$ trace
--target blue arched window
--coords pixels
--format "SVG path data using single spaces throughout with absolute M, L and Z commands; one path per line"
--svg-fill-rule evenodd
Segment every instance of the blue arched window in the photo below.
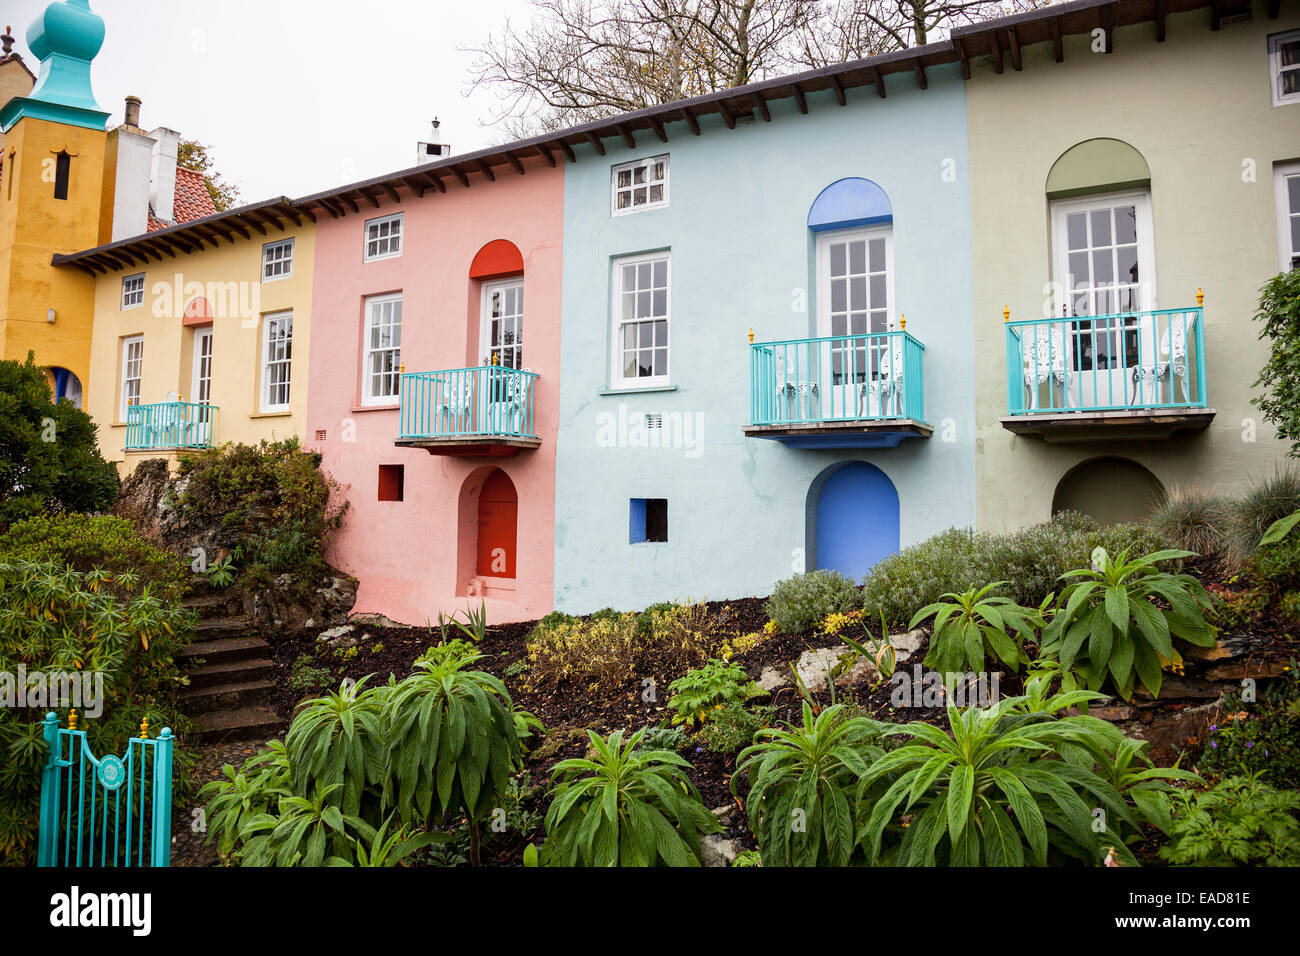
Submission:
M 808 216 L 808 228 L 817 232 L 839 229 L 888 225 L 892 223 L 892 206 L 884 190 L 874 182 L 863 178 L 852 177 L 839 180 L 824 188 L 813 203 Z

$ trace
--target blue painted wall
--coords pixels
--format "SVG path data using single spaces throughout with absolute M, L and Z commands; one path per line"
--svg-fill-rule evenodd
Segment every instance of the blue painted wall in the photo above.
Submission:
M 889 77 L 885 101 L 871 88 L 848 90 L 848 106 L 839 107 L 830 93 L 809 95 L 809 114 L 800 115 L 792 101 L 772 104 L 773 121 L 725 127 L 720 118 L 705 117 L 698 138 L 681 122 L 669 123 L 666 145 L 651 133 L 638 134 L 636 151 L 608 139 L 604 158 L 588 148 L 566 168 L 561 413 L 557 452 L 556 608 L 577 614 L 608 606 L 626 610 L 677 597 L 719 599 L 768 594 L 774 582 L 816 564 L 816 498 L 809 493 L 828 468 L 847 459 L 866 460 L 888 475 L 900 496 L 900 542 L 910 544 L 951 526 L 974 524 L 974 400 L 971 253 L 964 88 L 956 65 L 929 70 L 929 89 L 921 92 L 912 76 Z M 924 343 L 926 419 L 936 428 L 932 439 L 909 439 L 893 450 L 799 451 L 743 434 L 749 407 L 748 329 L 762 342 L 815 334 L 814 233 L 807 227 L 810 208 L 824 188 L 845 177 L 863 177 L 881 186 L 892 205 L 896 310 L 907 314 L 907 329 Z M 671 249 L 671 390 L 609 394 L 612 263 L 618 256 Z M 670 206 L 616 217 L 610 216 L 611 166 L 665 153 L 670 156 Z M 628 543 L 630 500 L 635 498 L 666 498 L 669 502 L 668 543 Z M 664 429 L 644 431 L 640 416 L 663 415 Z

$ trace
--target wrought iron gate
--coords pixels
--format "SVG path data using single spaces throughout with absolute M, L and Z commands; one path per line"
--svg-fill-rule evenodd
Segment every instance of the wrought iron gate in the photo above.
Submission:
M 76 729 L 76 711 L 70 712 L 68 728 L 60 728 L 57 715 L 50 711 L 43 722 L 43 733 L 50 752 L 42 775 L 38 867 L 95 867 L 169 867 L 172 783 L 173 735 L 165 726 L 157 738 L 149 738 L 147 720 L 142 722 L 140 736 L 129 739 L 125 756 L 95 756 L 88 747 L 85 731 Z

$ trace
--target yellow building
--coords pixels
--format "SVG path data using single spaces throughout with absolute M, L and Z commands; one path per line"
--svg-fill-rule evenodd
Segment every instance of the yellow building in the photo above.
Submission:
M 314 250 L 314 220 L 281 197 L 56 258 L 60 270 L 89 279 L 93 285 L 94 334 L 90 352 L 91 385 L 85 408 L 98 424 L 103 456 L 121 463 L 124 476 L 143 458 L 175 458 L 186 452 L 231 442 L 253 443 L 302 435 L 306 411 L 306 387 Z

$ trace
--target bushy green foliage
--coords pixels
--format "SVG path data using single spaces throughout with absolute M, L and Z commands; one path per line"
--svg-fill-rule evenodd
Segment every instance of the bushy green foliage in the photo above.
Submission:
M 1253 776 L 1236 776 L 1222 780 L 1209 789 L 1194 793 L 1180 792 L 1172 797 L 1170 842 L 1160 850 L 1161 857 L 1172 864 L 1182 866 L 1298 866 L 1300 860 L 1300 794 L 1292 790 L 1277 790 Z
M 1264 689 L 1255 702 L 1247 703 L 1235 694 L 1225 698 L 1221 706 L 1221 717 L 1210 727 L 1197 763 L 1198 770 L 1205 775 L 1226 776 L 1257 775 L 1261 781 L 1275 786 L 1293 789 L 1300 788 L 1300 684 L 1293 664 L 1284 678 Z
M 704 666 L 694 669 L 670 684 L 671 696 L 667 706 L 674 712 L 673 722 L 691 725 L 711 719 L 713 710 L 729 703 L 741 703 L 761 692 L 742 667 L 711 658 Z
M 1218 554 L 1230 524 L 1230 508 L 1227 500 L 1196 483 L 1175 485 L 1163 496 L 1149 520 L 1151 527 L 1177 548 L 1204 555 Z
M 910 629 L 933 616 L 934 628 L 924 665 L 945 675 L 963 674 L 968 672 L 985 673 L 985 653 L 998 659 L 1014 673 L 1030 661 L 1024 650 L 1024 642 L 1033 642 L 1044 621 L 1040 611 L 1015 604 L 1011 599 L 988 595 L 1006 582 L 995 582 L 977 590 L 973 588 L 959 594 L 951 593 L 942 596 L 947 599 L 919 610 L 909 624 Z
M 54 403 L 44 370 L 35 364 L 30 352 L 25 362 L 0 361 L 0 530 L 15 521 L 43 513 L 70 511 L 93 512 L 110 508 L 118 496 L 119 484 L 115 465 L 102 459 L 95 440 L 96 426 L 87 414 L 65 400 Z
M 765 606 L 766 614 L 782 633 L 795 634 L 809 632 L 832 613 L 843 613 L 856 608 L 860 605 L 861 598 L 853 582 L 837 571 L 822 569 L 797 575 L 779 582 Z
M 1166 548 L 1165 538 L 1148 526 L 1138 523 L 1103 526 L 1087 516 L 1067 512 L 1043 523 L 1010 534 L 979 533 L 964 529 L 951 529 L 881 561 L 866 578 L 862 595 L 865 607 L 874 615 L 883 612 L 891 625 L 905 625 L 920 608 L 939 602 L 943 595 L 981 588 L 993 581 L 1003 582 L 997 592 L 1022 606 L 1037 607 L 1059 588 L 1059 576 L 1068 570 L 1087 565 L 1095 548 L 1104 547 L 1113 554 L 1126 549 L 1139 554 Z
M 182 734 L 187 724 L 178 712 L 176 696 L 183 682 L 173 657 L 189 642 L 194 616 L 176 604 L 160 600 L 153 589 L 128 572 L 77 571 L 42 562 L 0 563 L 0 672 L 16 674 L 20 666 L 28 671 L 100 674 L 103 682 L 102 714 L 92 719 L 83 710 L 79 727 L 87 731 L 88 742 L 94 754 L 121 753 L 145 717 L 155 729 L 167 726 Z M 48 754 L 39 723 L 51 708 L 66 716 L 62 706 L 47 704 L 0 710 L 0 822 L 0 855 L 15 863 L 29 862 L 35 850 L 41 770 Z M 179 801 L 189 794 L 184 771 L 194 757 L 179 748 L 175 754 Z
M 327 669 L 315 665 L 315 659 L 309 654 L 303 653 L 296 659 L 290 670 L 289 687 L 296 691 L 317 691 L 328 687 L 332 682 L 332 673 Z
M 1264 391 L 1252 402 L 1263 411 L 1265 419 L 1276 427 L 1278 437 L 1292 442 L 1291 455 L 1300 453 L 1300 272 L 1293 270 L 1276 276 L 1263 287 L 1255 320 L 1261 324 L 1259 338 L 1270 346 L 1270 356 L 1254 385 Z
M 604 739 L 589 730 L 592 756 L 560 761 L 553 770 L 552 801 L 545 818 L 547 837 L 539 856 L 543 866 L 699 866 L 701 856 L 698 834 L 720 832 L 721 826 L 705 805 L 685 772 L 691 765 L 674 752 L 641 748 L 643 728 L 624 741 L 621 730 Z
M 751 828 L 757 837 L 764 866 L 844 866 L 859 853 L 854 814 L 858 782 L 883 751 L 871 742 L 886 726 L 864 717 L 850 717 L 843 704 L 831 705 L 815 716 L 808 701 L 803 702 L 801 724 L 759 730 L 755 742 L 740 752 L 731 785 L 733 794 L 742 774 L 751 782 L 745 806 Z
M 715 753 L 730 754 L 735 753 L 752 744 L 758 731 L 771 725 L 778 711 L 772 706 L 760 706 L 749 708 L 738 702 L 730 702 L 712 712 L 708 720 L 695 735 L 695 739 Z
M 667 727 L 651 725 L 646 725 L 643 729 L 644 733 L 641 740 L 642 749 L 655 750 L 666 750 L 679 752 L 685 748 L 690 741 L 689 735 L 681 727 Z
M 1258 549 L 1265 534 L 1273 523 L 1300 509 L 1300 471 L 1291 466 L 1277 468 L 1271 476 L 1252 479 L 1246 493 L 1228 504 L 1229 520 L 1221 558 L 1226 568 L 1233 571 L 1241 569 Z
M 1300 588 L 1300 535 L 1293 534 L 1276 543 L 1261 546 L 1247 561 L 1246 568 L 1249 577 L 1270 600 L 1279 601 L 1283 596 Z
M 185 568 L 177 555 L 158 547 L 141 537 L 129 521 L 115 516 L 68 513 L 56 515 L 42 515 L 14 523 L 0 537 L 0 561 L 11 562 L 19 561 L 50 562 L 60 568 L 68 567 L 83 573 L 98 569 L 113 574 L 128 574 L 138 579 L 141 585 L 147 584 L 158 599 L 177 603 L 183 596 L 187 583 Z
M 1110 724 L 1087 716 L 1058 716 L 1064 709 L 1101 696 L 1080 691 L 1051 698 L 1031 711 L 1025 698 L 1007 698 L 988 708 L 948 709 L 948 731 L 920 722 L 887 728 L 885 734 L 909 737 L 915 741 L 877 758 L 862 775 L 863 790 L 887 781 L 889 789 L 870 805 L 862 836 L 869 861 L 891 865 L 1016 866 L 1058 864 L 1068 859 L 1098 866 L 1107 846 L 1114 846 L 1120 859 L 1131 865 L 1134 861 L 1120 830 L 1136 831 L 1138 822 L 1118 790 L 1084 761 L 1061 759 L 1069 747 L 1117 745 L 1121 733 Z M 1105 808 L 1105 826 L 1095 833 L 1092 807 Z M 908 816 L 908 826 L 901 826 L 901 814 Z
M 1184 551 L 1161 551 L 1130 560 L 1126 551 L 1113 558 L 1103 549 L 1098 549 L 1099 570 L 1084 569 L 1067 572 L 1065 578 L 1074 582 L 1065 587 L 1058 600 L 1058 611 L 1044 632 L 1041 655 L 1081 674 L 1088 689 L 1097 690 L 1108 681 L 1126 701 L 1131 698 L 1136 681 L 1141 683 L 1153 697 L 1158 696 L 1162 680 L 1162 666 L 1181 663 L 1181 656 L 1172 643 L 1175 638 L 1203 647 L 1215 644 L 1215 628 L 1205 620 L 1205 612 L 1212 607 L 1212 599 L 1196 577 L 1157 570 L 1159 562 L 1190 556 Z

